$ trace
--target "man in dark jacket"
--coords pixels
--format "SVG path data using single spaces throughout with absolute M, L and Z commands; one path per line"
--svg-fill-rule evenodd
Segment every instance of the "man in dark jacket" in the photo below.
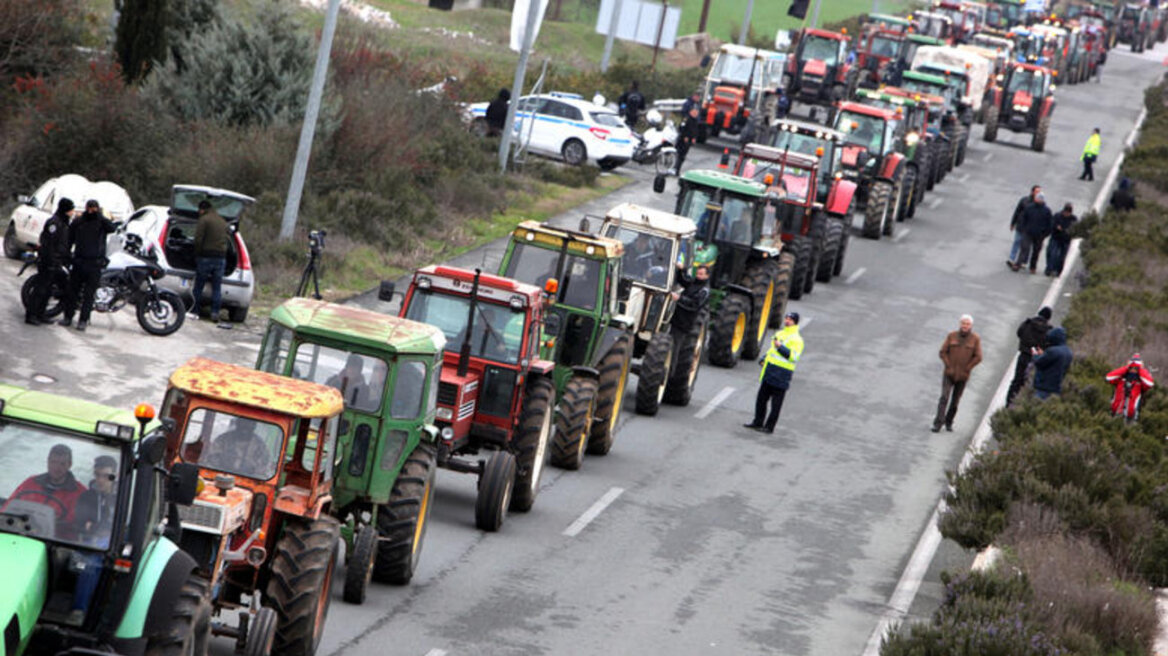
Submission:
M 1117 189 L 1112 195 L 1109 202 L 1110 206 L 1118 211 L 1129 211 L 1136 208 L 1136 199 L 1134 195 L 1134 186 L 1130 178 L 1124 177 L 1120 182 Z
M 86 202 L 85 212 L 69 226 L 69 239 L 72 249 L 72 266 L 68 299 L 64 309 L 65 315 L 60 324 L 64 326 L 71 326 L 76 303 L 80 303 L 80 314 L 76 330 L 83 331 L 87 328 L 96 292 L 100 282 L 101 275 L 108 261 L 106 257 L 106 244 L 107 236 L 116 231 L 116 225 L 103 214 L 98 201 L 91 199 Z
M 1018 258 L 1012 265 L 1013 271 L 1018 271 L 1028 263 L 1030 274 L 1035 274 L 1037 270 L 1037 264 L 1043 241 L 1050 233 L 1053 222 L 1053 217 L 1049 208 L 1046 204 L 1044 195 L 1040 192 L 1034 196 L 1034 201 L 1024 209 L 1020 221 L 1020 227 L 1023 234 L 1023 238 Z
M 70 265 L 69 222 L 75 206 L 72 200 L 61 197 L 56 211 L 46 222 L 40 235 L 37 267 L 38 275 L 26 313 L 25 322 L 32 325 L 39 325 L 49 322 L 44 315 L 48 301 L 52 294 L 54 287 L 66 294 L 69 287 L 68 276 L 66 269 Z M 61 302 L 67 304 L 66 298 L 62 298 Z
M 1019 341 L 1014 376 L 1007 391 L 1006 405 L 1009 406 L 1016 395 L 1026 383 L 1027 370 L 1033 357 L 1032 349 L 1045 347 L 1046 334 L 1051 328 L 1049 323 L 1052 313 L 1051 308 L 1044 306 L 1038 312 L 1036 316 L 1028 318 L 1021 323 L 1016 332 Z
M 618 98 L 618 103 L 626 122 L 630 129 L 634 129 L 639 118 L 640 112 L 645 108 L 645 101 L 644 97 L 639 90 L 639 83 L 636 81 L 632 81 L 629 88 Z
M 505 126 L 506 119 L 510 97 L 509 89 L 503 88 L 499 92 L 495 99 L 490 102 L 486 110 L 485 118 L 488 129 L 488 136 L 499 136 L 502 132 Z
M 1062 211 L 1053 216 L 1053 226 L 1047 248 L 1046 259 L 1045 275 L 1055 277 L 1060 276 L 1063 270 L 1066 256 L 1071 240 L 1070 231 L 1078 219 L 1073 213 L 1073 207 L 1072 203 L 1066 203 Z
M 680 175 L 684 161 L 689 149 L 699 139 L 701 127 L 700 113 L 701 107 L 699 93 L 695 90 L 682 106 L 682 120 L 679 131 L 677 149 L 678 153 L 677 158 L 676 173 Z
M 709 293 L 708 281 L 709 277 L 709 267 L 700 264 L 695 270 L 692 279 L 683 272 L 678 277 L 678 282 L 683 286 L 683 292 L 672 292 L 677 305 L 671 320 L 671 330 L 679 335 L 688 334 L 692 329 L 697 318 L 706 306 L 708 301 Z
M 194 253 L 196 260 L 196 273 L 193 292 L 194 302 L 192 312 L 197 316 L 201 308 L 203 286 L 209 281 L 212 287 L 211 308 L 211 319 L 218 324 L 221 305 L 221 289 L 229 237 L 228 225 L 208 200 L 201 200 L 198 206 L 199 219 L 196 226 L 194 246 Z
M 1007 265 L 1016 270 L 1014 264 L 1017 260 L 1023 239 L 1023 233 L 1020 226 L 1021 221 L 1024 211 L 1033 201 L 1035 196 L 1042 191 L 1040 185 L 1034 185 L 1028 195 L 1019 199 L 1013 212 L 1010 224 L 1010 230 L 1013 232 L 1014 236 Z
M 760 382 L 753 421 L 743 426 L 769 434 L 773 433 L 791 380 L 804 348 L 804 343 L 798 329 L 799 317 L 798 312 L 789 312 L 784 319 L 784 327 L 773 335 L 770 348 L 762 361 L 763 369 L 760 375 Z M 768 415 L 767 410 L 768 403 L 771 407 Z
M 1035 357 L 1033 362 L 1036 370 L 1033 384 L 1036 398 L 1045 399 L 1052 395 L 1060 395 L 1063 379 L 1073 360 L 1073 354 L 1071 350 L 1066 344 L 1066 333 L 1062 327 L 1054 327 L 1047 334 L 1047 347 L 1035 349 Z

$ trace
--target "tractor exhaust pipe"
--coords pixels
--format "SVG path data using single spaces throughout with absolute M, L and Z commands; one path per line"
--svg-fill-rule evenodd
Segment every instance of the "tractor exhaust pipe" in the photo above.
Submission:
M 462 377 L 467 376 L 475 316 L 477 308 L 477 294 L 481 273 L 481 268 L 476 268 L 471 290 L 467 325 L 463 341 L 460 347 L 458 366 L 457 372 L 458 376 Z

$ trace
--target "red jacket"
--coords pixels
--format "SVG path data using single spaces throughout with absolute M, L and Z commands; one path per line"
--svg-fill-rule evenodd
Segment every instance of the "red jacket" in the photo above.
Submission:
M 1140 362 L 1130 362 L 1106 374 L 1105 380 L 1116 387 L 1111 408 L 1112 415 L 1122 412 L 1129 418 L 1135 417 L 1142 392 L 1154 386 L 1154 382 L 1150 373 Z M 1126 380 L 1131 380 L 1132 384 L 1125 408 L 1125 384 Z
M 46 473 L 27 478 L 13 493 L 9 498 L 9 502 L 20 499 L 25 499 L 31 502 L 43 504 L 53 508 L 60 523 L 74 522 L 76 506 L 81 495 L 87 489 L 75 479 L 70 472 L 68 479 L 62 485 L 54 485 L 49 481 L 49 477 Z

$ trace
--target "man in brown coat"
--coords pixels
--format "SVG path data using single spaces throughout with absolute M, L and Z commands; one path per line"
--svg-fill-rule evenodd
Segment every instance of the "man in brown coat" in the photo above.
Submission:
M 950 332 L 946 337 L 940 349 L 940 357 L 944 364 L 941 394 L 931 430 L 937 433 L 943 424 L 947 431 L 952 431 L 952 425 L 964 388 L 972 370 L 982 361 L 982 351 L 980 337 L 972 331 L 973 319 L 969 314 L 961 316 L 959 330 Z

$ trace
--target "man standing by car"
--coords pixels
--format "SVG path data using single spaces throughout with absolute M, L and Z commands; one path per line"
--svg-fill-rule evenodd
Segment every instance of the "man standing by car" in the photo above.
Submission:
M 622 114 L 624 115 L 626 123 L 630 129 L 634 129 L 639 118 L 640 112 L 645 108 L 645 101 L 644 97 L 639 90 L 639 83 L 636 81 L 632 81 L 629 88 L 618 99 L 618 103 Z
M 115 224 L 105 217 L 97 200 L 91 199 L 86 201 L 85 212 L 69 227 L 69 241 L 72 247 L 72 268 L 70 278 L 70 287 L 64 310 L 65 314 L 59 325 L 70 326 L 77 303 L 80 303 L 80 313 L 77 330 L 84 331 L 87 327 L 101 275 L 108 261 L 106 257 L 106 237 L 117 230 Z
M 212 290 L 211 301 L 211 318 L 217 325 L 221 306 L 221 291 L 229 234 L 227 223 L 208 200 L 202 200 L 198 205 L 199 218 L 196 226 L 194 244 L 194 253 L 196 260 L 196 272 L 193 292 L 194 304 L 191 310 L 192 318 L 197 319 L 202 305 L 202 291 L 205 284 L 210 281 Z
M 37 267 L 38 275 L 26 313 L 25 322 L 32 325 L 40 325 L 47 322 L 44 314 L 54 286 L 66 293 L 69 287 L 67 268 L 70 263 L 69 222 L 75 206 L 70 198 L 60 198 L 56 211 L 45 224 L 40 235 Z M 67 303 L 64 297 L 60 302 Z

